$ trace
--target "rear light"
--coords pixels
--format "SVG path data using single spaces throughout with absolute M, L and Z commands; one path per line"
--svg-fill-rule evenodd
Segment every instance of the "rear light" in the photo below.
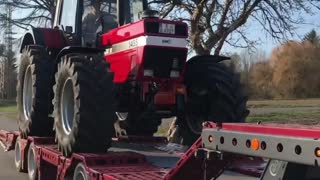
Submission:
M 317 158 L 318 157 L 319 159 L 320 155 L 320 148 L 318 146 L 315 150 L 315 154 Z
M 151 70 L 145 69 L 143 75 L 146 77 L 153 77 L 154 75 L 154 74 L 153 70 Z
M 258 139 L 256 138 L 255 138 L 251 140 L 251 146 L 252 150 L 257 151 L 259 150 L 260 143 Z
M 212 137 L 211 134 L 208 138 L 208 140 L 211 144 L 214 140 L 213 135 Z
M 172 70 L 170 73 L 170 77 L 175 78 L 181 77 L 180 76 L 180 72 L 175 70 Z

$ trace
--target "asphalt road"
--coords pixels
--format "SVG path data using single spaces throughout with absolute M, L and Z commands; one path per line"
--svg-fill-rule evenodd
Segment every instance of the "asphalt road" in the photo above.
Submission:
M 27 180 L 27 174 L 23 173 L 18 173 L 15 168 L 14 163 L 14 153 L 12 152 L 3 152 L 3 150 L 1 146 L 0 147 L 0 180 Z M 0 114 L 0 129 L 11 131 L 16 130 L 17 128 L 17 124 L 15 120 L 9 119 L 5 116 Z
M 14 163 L 14 153 L 12 152 L 3 152 L 2 147 L 0 147 L 0 180 L 27 180 L 27 174 L 23 173 L 18 173 L 15 168 Z M 5 116 L 1 114 L 0 115 L 0 129 L 5 130 L 12 131 L 17 130 L 17 123 L 15 120 L 9 119 Z M 257 178 L 253 178 L 251 177 L 245 176 L 232 172 L 225 172 L 220 178 L 219 176 L 219 180 L 257 180 Z

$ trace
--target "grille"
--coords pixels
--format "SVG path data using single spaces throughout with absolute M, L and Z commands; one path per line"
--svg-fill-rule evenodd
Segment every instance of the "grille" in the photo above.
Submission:
M 144 53 L 144 61 L 143 66 L 144 64 L 144 69 L 149 69 L 154 71 L 154 77 L 163 78 L 170 78 L 170 72 L 172 69 L 173 59 L 176 58 L 178 59 L 178 69 L 175 70 L 178 70 L 181 74 L 186 57 L 187 49 L 176 49 L 168 48 L 150 47 L 146 47 Z

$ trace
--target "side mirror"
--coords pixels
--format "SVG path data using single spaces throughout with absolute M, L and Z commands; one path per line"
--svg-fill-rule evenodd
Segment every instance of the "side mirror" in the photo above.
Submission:
M 72 34 L 73 32 L 73 27 L 71 26 L 66 26 L 65 28 L 65 32 L 68 34 Z

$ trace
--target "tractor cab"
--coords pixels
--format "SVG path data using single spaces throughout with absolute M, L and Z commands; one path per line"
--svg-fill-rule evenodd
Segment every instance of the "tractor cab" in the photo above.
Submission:
M 99 46 L 99 36 L 109 31 L 125 24 L 138 21 L 143 13 L 143 11 L 147 9 L 147 1 L 145 0 L 74 0 L 58 0 L 57 4 L 55 20 L 54 21 L 54 27 L 58 28 L 63 31 L 68 38 L 67 39 L 69 45 L 73 45 L 90 47 L 94 47 Z

